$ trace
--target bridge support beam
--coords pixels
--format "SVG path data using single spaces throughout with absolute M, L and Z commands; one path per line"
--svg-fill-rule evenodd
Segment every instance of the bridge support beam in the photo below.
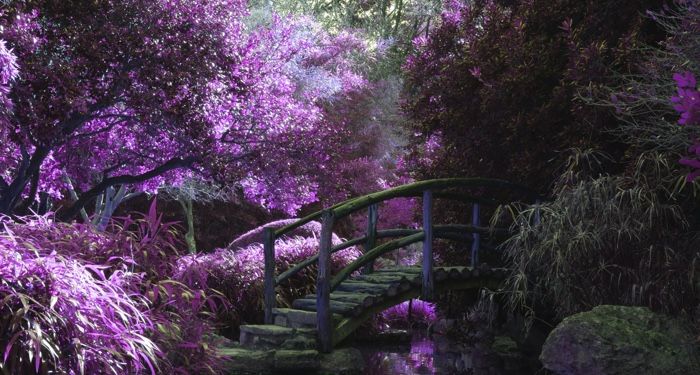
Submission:
M 274 229 L 269 227 L 264 229 L 264 281 L 264 303 L 265 315 L 264 320 L 265 324 L 272 324 L 274 319 L 272 311 L 276 307 L 275 284 L 275 238 Z
M 320 242 L 318 271 L 316 292 L 317 296 L 316 302 L 318 343 L 319 351 L 325 353 L 331 352 L 333 347 L 332 326 L 332 317 L 330 309 L 330 300 L 331 264 L 330 260 L 332 244 L 332 236 L 335 217 L 333 210 L 329 210 L 323 213 L 322 220 L 322 226 Z
M 426 190 L 423 194 L 423 228 L 424 234 L 422 268 L 422 281 L 421 300 L 429 301 L 434 299 L 434 286 L 433 263 L 433 235 L 432 212 L 432 208 L 433 194 L 431 190 Z
M 471 267 L 478 267 L 479 263 L 480 237 L 482 236 L 476 231 L 472 233 L 473 239 L 471 251 Z M 477 228 L 480 224 L 480 203 L 473 203 L 472 210 L 472 226 Z

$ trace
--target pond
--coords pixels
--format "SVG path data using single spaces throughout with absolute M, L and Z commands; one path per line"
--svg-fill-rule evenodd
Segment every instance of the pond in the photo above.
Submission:
M 355 345 L 362 353 L 366 363 L 365 375 L 391 375 L 395 374 L 414 375 L 441 374 L 455 374 L 456 370 L 453 366 L 456 354 L 438 351 L 437 345 L 434 339 L 422 332 L 415 332 L 410 336 L 410 341 L 403 343 L 385 344 L 359 343 Z

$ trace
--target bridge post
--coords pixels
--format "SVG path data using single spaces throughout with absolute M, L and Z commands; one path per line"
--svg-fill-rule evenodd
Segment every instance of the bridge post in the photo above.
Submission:
M 480 233 L 476 232 L 472 232 L 473 239 L 471 251 L 471 266 L 476 268 L 479 264 L 479 260 L 480 238 Z M 472 224 L 474 228 L 480 225 L 480 203 L 473 203 L 472 212 Z
M 422 269 L 422 281 L 421 300 L 429 301 L 434 298 L 434 286 L 433 263 L 433 235 L 432 212 L 432 205 L 433 195 L 431 190 L 426 190 L 423 194 L 423 227 L 424 235 Z
M 327 210 L 322 217 L 322 227 L 319 247 L 319 251 L 317 285 L 316 293 L 317 297 L 316 306 L 317 316 L 316 316 L 319 351 L 324 353 L 328 353 L 332 351 L 333 344 L 332 337 L 332 326 L 330 306 L 330 281 L 331 276 L 330 272 L 331 266 L 330 262 L 332 243 L 332 236 L 335 217 L 333 210 Z
M 366 253 L 370 250 L 374 248 L 376 244 L 376 232 L 378 217 L 378 204 L 373 204 L 368 207 L 368 219 L 367 232 L 366 234 L 367 238 L 364 247 L 364 252 Z M 371 261 L 364 267 L 362 273 L 365 274 L 372 274 L 374 266 L 374 261 Z
M 266 227 L 263 232 L 264 238 L 264 292 L 265 324 L 273 324 L 273 315 L 272 310 L 276 307 L 275 284 L 275 239 L 274 228 Z

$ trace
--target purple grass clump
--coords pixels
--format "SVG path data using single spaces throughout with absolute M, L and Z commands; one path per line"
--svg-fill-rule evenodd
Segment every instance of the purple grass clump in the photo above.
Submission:
M 263 243 L 263 232 L 265 228 L 269 228 L 278 229 L 296 222 L 300 219 L 292 218 L 294 219 L 284 219 L 271 222 L 253 229 L 245 233 L 234 240 L 227 246 L 228 249 L 235 250 L 247 247 L 255 243 Z M 297 236 L 304 237 L 319 237 L 321 232 L 321 224 L 317 221 L 311 221 L 283 235 L 283 238 L 288 238 Z M 334 241 L 337 237 L 334 234 Z
M 219 321 L 225 322 L 235 331 L 240 324 L 259 322 L 262 316 L 262 309 L 264 278 L 264 254 L 262 244 L 252 243 L 246 247 L 235 250 L 229 249 L 219 249 L 209 254 L 188 255 L 180 258 L 174 278 L 193 288 L 211 288 L 221 291 L 229 302 L 230 308 L 225 311 L 223 316 L 219 316 Z M 276 241 L 276 254 L 277 274 L 285 271 L 294 265 L 318 252 L 318 239 L 314 237 L 295 237 L 285 237 Z M 281 288 L 277 303 L 289 306 L 294 299 L 313 292 L 315 288 L 317 267 L 313 265 L 301 271 L 287 281 L 285 287 Z M 331 258 L 333 272 L 337 272 L 358 257 L 361 253 L 353 247 L 334 253 Z M 342 240 L 334 235 L 333 244 L 339 244 Z M 259 228 L 250 232 L 256 232 Z
M 435 322 L 437 318 L 436 307 L 433 303 L 426 302 L 415 298 L 412 302 L 406 301 L 390 308 L 380 313 L 374 320 L 374 326 L 380 330 L 386 329 L 426 327 Z
M 146 336 L 153 327 L 146 299 L 129 292 L 128 285 L 140 282 L 140 276 L 125 269 L 114 269 L 107 278 L 101 266 L 81 262 L 58 254 L 52 246 L 47 246 L 31 237 L 19 237 L 6 226 L 4 233 L 0 234 L 0 348 L 2 355 L 0 367 L 3 373 L 24 374 L 52 372 L 82 374 L 94 374 L 155 373 L 158 357 L 162 354 L 156 344 Z
M 5 230 L 4 241 L 0 246 L 8 244 L 11 240 L 19 244 L 8 247 L 23 259 L 16 261 L 27 266 L 32 259 L 47 257 L 69 263 L 76 273 L 81 270 L 87 297 L 94 298 L 88 291 L 93 290 L 106 306 L 132 301 L 139 310 L 133 316 L 146 316 L 149 323 L 144 325 L 139 334 L 154 342 L 160 350 L 157 356 L 158 363 L 156 367 L 160 373 L 175 374 L 187 373 L 200 374 L 217 373 L 224 361 L 216 350 L 217 339 L 215 335 L 215 310 L 227 307 L 217 291 L 206 289 L 194 289 L 171 279 L 175 263 L 179 258 L 177 249 L 184 248 L 172 223 L 163 222 L 154 202 L 148 213 L 132 218 L 128 217 L 113 222 L 106 232 L 98 232 L 91 225 L 60 223 L 54 222 L 50 216 L 30 216 L 19 218 L 15 221 L 0 220 Z M 119 353 L 119 347 L 93 345 L 94 350 L 109 350 L 109 354 L 124 358 L 115 367 L 116 373 L 141 372 L 137 366 L 127 365 L 129 357 Z M 83 360 L 77 351 L 58 350 L 62 363 L 51 363 L 42 368 L 50 369 L 55 365 L 58 372 L 67 372 L 66 367 Z M 13 334 L 2 320 L 16 310 L 15 305 L 0 310 L 0 351 Z M 104 294 L 101 289 L 87 285 L 106 283 L 110 286 L 120 280 L 119 288 L 124 294 Z M 42 274 L 50 280 L 57 279 L 80 286 L 79 282 L 52 269 Z M 57 312 L 53 318 L 57 325 L 80 321 Z M 139 342 L 125 336 L 121 345 L 131 350 L 139 349 Z M 50 305 L 51 297 L 40 298 L 32 296 L 38 310 Z M 22 356 L 36 358 L 24 347 L 17 346 L 12 358 Z M 109 327 L 115 325 L 109 321 L 88 320 Z M 92 300 L 83 300 L 86 306 L 103 306 Z M 100 317 L 104 320 L 123 317 L 118 315 Z M 14 292 L 32 295 L 20 288 Z M 0 282 L 8 282 L 5 277 L 0 277 Z M 100 370 L 92 373 L 111 373 Z M 71 337 L 65 333 L 57 337 Z M 60 329 L 51 327 L 52 332 Z M 124 302 L 118 298 L 128 298 Z M 26 359 L 21 363 L 26 366 Z

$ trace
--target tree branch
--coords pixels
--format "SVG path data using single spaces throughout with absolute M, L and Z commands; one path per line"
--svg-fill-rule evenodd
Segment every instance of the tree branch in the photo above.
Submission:
M 27 196 L 18 207 L 17 207 L 12 211 L 18 212 L 24 214 L 34 201 L 37 193 L 39 182 L 40 174 L 40 170 L 36 170 L 31 177 L 31 182 L 29 194 Z
M 133 184 L 142 182 L 158 176 L 175 169 L 190 167 L 196 161 L 194 157 L 186 158 L 174 158 L 151 170 L 142 174 L 136 175 L 125 175 L 106 178 L 89 190 L 83 193 L 75 203 L 70 207 L 64 210 L 57 212 L 57 219 L 64 221 L 71 220 L 87 203 L 91 201 L 109 187 L 120 184 Z

